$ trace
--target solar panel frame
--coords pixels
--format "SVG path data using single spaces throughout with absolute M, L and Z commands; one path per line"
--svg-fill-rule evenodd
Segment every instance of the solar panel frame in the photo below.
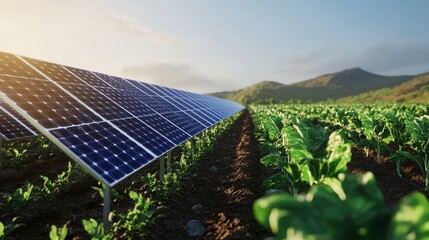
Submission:
M 142 168 L 148 163 L 161 156 L 179 144 L 189 139 L 200 132 L 215 124 L 215 117 L 209 115 L 220 111 L 211 108 L 179 109 L 179 103 L 172 98 L 200 101 L 199 95 L 130 80 L 64 66 L 18 56 L 14 56 L 31 68 L 24 77 L 14 76 L 15 80 L 20 78 L 33 83 L 37 80 L 37 84 L 51 85 L 49 88 L 45 87 L 54 101 L 38 103 L 35 107 L 37 109 L 46 105 L 59 108 L 59 104 L 64 98 L 59 92 L 72 98 L 67 101 L 72 101 L 89 111 L 95 118 L 90 121 L 77 123 L 62 121 L 54 121 L 54 126 L 49 127 L 41 121 L 36 120 L 38 115 L 31 111 L 28 103 L 18 95 L 13 95 L 13 89 L 0 87 L 0 98 L 12 107 L 68 155 L 91 174 L 95 178 L 108 186 L 112 187 L 135 172 Z M 101 162 L 106 170 L 112 171 L 112 175 L 104 173 L 92 165 L 84 151 L 91 155 L 90 151 L 100 147 L 99 143 L 87 137 L 85 131 L 90 132 L 95 126 L 107 129 L 115 133 L 113 137 L 119 141 L 127 141 L 122 150 L 126 147 L 130 150 L 140 149 L 136 153 L 143 153 L 145 162 L 139 166 L 131 167 L 123 164 L 114 169 L 108 164 Z M 134 113 L 125 108 L 125 103 L 118 106 L 128 115 L 106 118 L 107 114 L 103 116 L 102 111 L 91 105 L 91 101 L 99 102 L 106 97 L 116 104 L 111 95 L 103 93 L 107 89 L 114 89 L 124 94 L 129 98 L 133 98 L 142 103 L 140 108 L 144 107 L 153 111 L 146 113 Z M 159 151 L 152 152 L 147 146 L 144 139 L 140 139 L 143 134 L 137 135 L 129 129 L 140 127 L 142 132 L 152 132 L 152 136 L 158 139 L 162 138 L 166 145 Z M 111 145 L 112 150 L 117 149 L 110 161 L 120 163 L 121 149 Z M 168 123 L 163 129 L 148 118 L 158 119 L 158 122 Z M 79 145 L 79 149 L 73 148 L 70 142 L 78 142 L 77 140 L 86 142 Z M 161 105 L 144 101 L 148 97 L 162 103 Z M 168 130 L 178 134 L 178 138 L 170 138 L 171 134 L 167 135 Z M 125 127 L 127 119 L 133 119 L 133 125 Z M 77 92 L 80 88 L 86 95 L 79 98 Z M 89 90 L 93 90 L 98 96 L 89 96 Z M 211 121 L 206 120 L 200 116 L 201 113 L 210 118 Z M 70 133 L 78 133 L 82 139 L 78 138 Z M 109 136 L 105 130 L 100 130 L 105 136 Z M 8 76 L 12 74 L 4 74 L 0 72 L 0 76 Z M 243 108 L 236 106 L 236 112 Z M 98 141 L 106 141 L 102 137 Z M 99 150 L 107 153 L 107 149 Z M 36 67 L 43 68 L 44 72 Z M 76 89 L 71 87 L 81 86 Z M 15 96 L 13 100 L 10 96 Z M 177 123 L 174 119 L 178 119 Z

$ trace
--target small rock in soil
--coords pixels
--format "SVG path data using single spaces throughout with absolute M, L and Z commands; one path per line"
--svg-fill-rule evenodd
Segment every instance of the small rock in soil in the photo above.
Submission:
M 201 204 L 197 204 L 193 206 L 192 209 L 193 212 L 198 215 L 202 215 L 204 211 L 204 206 Z
M 210 172 L 217 173 L 218 172 L 218 168 L 214 166 L 213 166 L 211 167 L 210 168 Z
M 200 237 L 204 235 L 205 230 L 203 226 L 200 221 L 193 219 L 186 224 L 185 229 L 190 237 Z

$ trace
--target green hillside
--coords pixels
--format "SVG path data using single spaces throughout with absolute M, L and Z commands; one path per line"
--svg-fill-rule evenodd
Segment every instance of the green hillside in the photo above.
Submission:
M 384 76 L 375 74 L 365 71 L 360 68 L 352 68 L 340 72 L 324 75 L 305 81 L 289 85 L 285 85 L 280 83 L 274 82 L 264 81 L 237 91 L 215 93 L 210 95 L 226 98 L 241 103 L 248 103 L 255 102 L 259 103 L 268 102 L 285 102 L 290 101 L 315 102 L 338 99 L 351 96 L 355 96 L 366 92 L 385 88 L 389 88 L 405 82 L 416 76 Z
M 371 103 L 375 102 L 388 103 L 400 103 L 404 102 L 409 103 L 429 103 L 429 73 L 425 73 L 414 78 L 410 80 L 396 86 L 388 88 L 384 88 L 377 90 L 371 91 L 355 96 L 337 99 L 336 102 L 347 103 Z

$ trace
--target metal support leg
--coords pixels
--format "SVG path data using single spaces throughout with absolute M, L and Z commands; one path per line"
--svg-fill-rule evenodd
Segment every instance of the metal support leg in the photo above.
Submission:
M 110 230 L 110 226 L 111 224 L 109 220 L 109 216 L 111 208 L 111 190 L 110 186 L 105 185 L 103 186 L 104 196 L 103 215 L 103 223 L 105 234 L 107 234 Z
M 165 167 L 165 156 L 162 156 L 159 158 L 160 162 L 160 170 L 159 175 L 160 173 L 160 179 L 162 183 L 164 181 Z
M 171 159 L 172 157 L 171 152 L 170 150 L 167 154 L 167 172 L 170 173 L 171 173 L 172 168 L 171 165 Z

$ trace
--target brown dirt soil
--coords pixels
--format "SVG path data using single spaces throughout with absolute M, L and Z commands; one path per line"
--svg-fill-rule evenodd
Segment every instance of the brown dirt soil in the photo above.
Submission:
M 348 165 L 348 173 L 357 174 L 369 171 L 373 173 L 376 179 L 376 182 L 385 199 L 386 204 L 393 206 L 410 193 L 414 191 L 419 191 L 425 194 L 429 199 L 429 193 L 424 191 L 424 179 L 418 165 L 410 161 L 408 162 L 404 162 L 401 167 L 402 178 L 400 178 L 396 170 L 396 164 L 393 162 L 388 162 L 388 156 L 382 155 L 380 159 L 381 164 L 376 162 L 376 153 L 371 150 L 368 159 L 365 154 L 364 149 L 353 146 L 352 153 L 352 160 Z
M 258 143 L 253 134 L 254 127 L 249 113 L 245 111 L 230 128 L 216 141 L 213 152 L 201 158 L 193 174 L 184 180 L 179 191 L 163 204 L 165 208 L 160 211 L 162 215 L 149 230 L 147 239 L 190 239 L 183 228 L 190 219 L 199 219 L 205 227 L 205 235 L 199 239 L 262 239 L 270 234 L 256 223 L 253 216 L 252 205 L 255 199 L 261 197 L 264 193 L 261 183 L 271 173 L 259 163 L 261 156 Z M 48 239 L 49 227 L 53 224 L 60 226 L 67 224 L 69 230 L 68 239 L 89 239 L 81 225 L 82 219 L 93 218 L 101 222 L 102 200 L 92 186 L 99 186 L 89 175 L 85 175 L 65 191 L 59 192 L 53 200 L 44 199 L 33 203 L 29 209 L 13 213 L 9 210 L 0 208 L 0 221 L 9 222 L 13 216 L 20 216 L 19 222 L 26 224 L 11 235 L 16 239 Z M 418 166 L 411 162 L 405 162 L 401 168 L 403 178 L 398 177 L 394 163 L 387 162 L 387 156 L 382 155 L 381 164 L 376 163 L 374 151 L 367 159 L 363 150 L 354 146 L 352 150 L 352 160 L 348 165 L 349 173 L 356 174 L 371 170 L 374 174 L 379 188 L 383 194 L 388 205 L 394 205 L 412 191 L 424 191 L 424 180 Z M 30 152 L 29 160 L 16 167 L 6 166 L 0 174 L 0 192 L 10 192 L 29 181 L 41 188 L 42 182 L 39 175 L 45 175 L 52 179 L 67 168 L 68 157 L 53 147 L 53 155 L 42 160 Z M 148 172 L 155 173 L 159 168 L 158 161 L 154 161 L 140 172 L 114 188 L 121 193 L 127 188 L 138 191 L 142 187 L 132 183 Z M 133 208 L 133 204 L 126 200 L 120 200 L 112 203 L 113 210 Z M 201 204 L 205 207 L 203 213 L 198 215 L 191 210 L 195 204 Z M 180 151 L 174 150 L 173 156 L 180 156 Z M 209 170 L 213 167 L 217 167 L 217 173 Z
M 249 113 L 246 111 L 226 133 L 217 140 L 212 154 L 200 159 L 195 173 L 183 183 L 183 188 L 169 201 L 165 203 L 166 208 L 162 211 L 163 215 L 151 229 L 151 235 L 146 239 L 190 239 L 184 228 L 188 221 L 192 219 L 200 220 L 205 228 L 205 235 L 199 239 L 261 239 L 268 234 L 254 219 L 252 205 L 255 200 L 263 195 L 265 191 L 262 186 L 262 182 L 268 175 L 267 171 L 259 162 L 260 158 L 259 145 L 253 134 L 254 126 Z M 202 215 L 198 215 L 191 210 L 195 204 L 201 204 L 205 207 Z M 211 172 L 210 167 L 216 167 L 218 172 Z
M 255 199 L 262 196 L 265 192 L 260 183 L 269 175 L 259 162 L 260 156 L 258 144 L 253 135 L 253 125 L 250 115 L 246 110 L 232 126 L 230 130 L 225 133 L 216 141 L 213 153 L 201 158 L 193 174 L 183 181 L 182 188 L 164 204 L 166 208 L 162 211 L 164 217 L 160 217 L 149 232 L 148 239 L 189 239 L 185 232 L 184 227 L 189 219 L 194 218 L 201 220 L 205 226 L 206 232 L 202 239 L 260 239 L 268 233 L 256 223 L 253 216 L 252 205 Z M 19 222 L 25 225 L 13 232 L 12 237 L 16 239 L 48 239 L 50 227 L 53 223 L 59 227 L 67 223 L 68 230 L 68 239 L 89 239 L 81 224 L 83 219 L 93 218 L 100 222 L 102 217 L 102 200 L 97 192 L 91 187 L 98 186 L 94 179 L 87 174 L 76 178 L 76 182 L 64 190 L 59 191 L 52 200 L 44 199 L 31 203 L 30 207 L 23 210 L 11 211 L 0 207 L 0 220 L 8 224 L 13 216 L 19 216 Z M 0 174 L 0 192 L 11 192 L 29 181 L 39 188 L 44 185 L 39 175 L 44 175 L 54 180 L 60 172 L 67 169 L 67 163 L 70 159 L 52 146 L 52 155 L 40 160 L 37 155 L 29 154 L 28 158 L 23 164 L 16 167 L 6 166 Z M 132 183 L 138 181 L 141 176 L 149 172 L 153 173 L 158 171 L 159 167 L 158 161 L 154 161 L 135 175 L 114 188 L 121 193 L 127 188 L 137 191 L 141 190 L 141 186 Z M 112 203 L 112 210 L 118 210 L 131 209 L 134 205 L 127 199 L 117 201 Z M 205 207 L 204 215 L 196 216 L 191 209 L 195 203 L 202 203 Z M 214 173 L 209 170 L 214 165 L 219 171 Z M 176 149 L 173 153 L 173 158 L 181 153 Z
M 102 200 L 97 191 L 91 187 L 100 187 L 94 179 L 88 173 L 82 176 L 75 176 L 72 180 L 74 183 L 66 189 L 61 190 L 56 194 L 54 199 L 43 199 L 33 202 L 30 207 L 23 210 L 12 211 L 8 209 L 0 207 L 0 221 L 7 223 L 15 216 L 19 217 L 19 223 L 24 225 L 13 232 L 11 236 L 15 239 L 49 239 L 50 226 L 54 224 L 59 227 L 67 224 L 69 239 L 89 239 L 82 225 L 82 220 L 85 219 L 93 218 L 100 222 L 102 221 Z M 40 175 L 44 175 L 53 180 L 61 172 L 67 170 L 67 165 L 70 159 L 55 147 L 52 147 L 52 154 L 49 158 L 40 159 L 33 153 L 29 154 L 25 162 L 18 166 L 12 167 L 8 163 L 0 174 L 0 192 L 9 193 L 22 186 L 27 182 L 32 182 L 36 187 L 43 188 L 43 180 L 41 180 Z M 159 170 L 159 161 L 154 161 L 119 185 L 115 189 L 119 192 L 123 192 L 132 182 L 137 180 L 143 175 L 149 172 L 154 173 Z M 116 202 L 112 202 L 112 209 L 116 210 L 120 208 L 131 209 L 134 205 L 128 201 L 120 201 Z M 173 155 L 178 154 L 178 150 L 174 149 Z

